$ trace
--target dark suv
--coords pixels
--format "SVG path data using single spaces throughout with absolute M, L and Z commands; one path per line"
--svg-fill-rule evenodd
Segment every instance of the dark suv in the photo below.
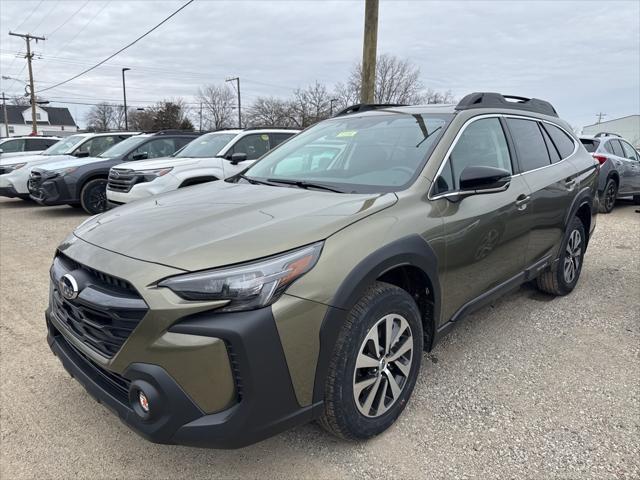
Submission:
M 468 313 L 531 280 L 550 295 L 567 295 L 576 287 L 597 215 L 597 164 L 549 103 L 537 99 L 507 98 L 495 93 L 475 93 L 453 106 L 358 106 L 311 127 L 272 150 L 246 170 L 226 180 L 197 185 L 122 206 L 84 222 L 58 247 L 51 270 L 50 304 L 46 313 L 49 345 L 71 375 L 134 430 L 156 442 L 237 448 L 316 418 L 330 432 L 347 439 L 365 439 L 385 431 L 406 408 L 420 371 L 423 356 Z
M 29 179 L 28 186 L 31 198 L 42 205 L 57 205 L 66 204 L 82 207 L 87 213 L 96 214 L 105 211 L 107 207 L 106 189 L 110 167 L 125 162 L 170 156 L 201 134 L 199 133 L 168 130 L 164 131 L 136 135 L 121 142 L 95 157 L 89 157 L 64 161 L 53 164 L 47 164 L 46 168 L 33 168 Z

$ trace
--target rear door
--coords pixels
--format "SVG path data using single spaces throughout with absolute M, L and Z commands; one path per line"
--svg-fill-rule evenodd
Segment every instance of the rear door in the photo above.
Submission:
M 627 142 L 623 140 L 618 140 L 623 150 L 624 156 L 624 160 L 629 168 L 630 172 L 629 179 L 629 193 L 640 194 L 640 156 L 636 150 Z
M 530 191 L 522 176 L 516 174 L 513 152 L 509 147 L 503 125 L 499 115 L 474 119 L 464 127 L 439 172 L 430 195 L 430 199 L 446 198 L 459 190 L 459 180 L 462 170 L 469 166 L 486 166 L 504 169 L 514 174 L 507 190 L 500 192 L 479 194 L 462 198 L 457 201 L 443 200 L 441 214 L 444 225 L 445 258 L 441 270 L 441 283 L 446 301 L 443 305 L 442 314 L 447 321 L 463 305 L 522 272 L 524 268 L 529 233 L 530 213 L 527 202 L 522 200 L 530 197 Z
M 566 216 L 577 193 L 578 171 L 570 159 L 577 149 L 576 141 L 560 128 L 535 119 L 513 116 L 509 116 L 506 120 L 511 138 L 514 143 L 521 175 L 530 189 L 531 218 L 531 231 L 526 256 L 526 265 L 530 266 L 549 255 L 555 256 L 564 234 Z M 552 133 L 556 137 L 557 147 L 551 137 Z M 562 144 L 564 148 L 557 148 Z M 560 135 L 564 136 L 561 142 Z
M 617 139 L 611 139 L 607 141 L 608 151 L 612 153 L 612 159 L 619 174 L 620 178 L 620 183 L 618 187 L 618 194 L 621 195 L 632 193 L 634 191 L 635 175 L 635 162 L 630 160 L 625 157 L 625 153 L 621 142 Z

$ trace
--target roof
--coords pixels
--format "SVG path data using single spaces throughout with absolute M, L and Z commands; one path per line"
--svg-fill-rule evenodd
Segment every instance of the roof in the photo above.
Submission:
M 46 107 L 38 105 L 39 108 L 47 112 L 49 120 L 49 122 L 44 124 L 54 125 L 77 126 L 68 108 L 64 107 Z M 7 113 L 7 117 L 9 124 L 23 124 L 27 123 L 22 115 L 24 111 L 29 109 L 29 106 L 11 105 L 6 105 Z M 0 122 L 4 122 L 4 114 L 3 107 L 0 105 Z M 42 124 L 43 122 L 39 122 L 37 123 Z

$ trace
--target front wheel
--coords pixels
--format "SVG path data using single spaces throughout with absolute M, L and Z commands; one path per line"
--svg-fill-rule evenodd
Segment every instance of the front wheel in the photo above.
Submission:
M 106 193 L 107 179 L 94 179 L 86 183 L 81 190 L 80 199 L 82 208 L 88 213 L 94 215 L 106 211 L 107 207 L 107 200 Z
M 640 205 L 640 195 L 634 195 L 633 197 L 633 201 L 635 205 Z
M 615 180 L 610 178 L 607 182 L 605 188 L 600 204 L 599 211 L 601 213 L 609 213 L 613 210 L 615 203 L 617 195 L 618 190 L 618 186 Z
M 560 296 L 570 293 L 575 287 L 578 281 L 582 268 L 586 244 L 586 237 L 584 225 L 579 218 L 574 217 L 567 230 L 561 246 L 561 251 L 558 259 L 553 267 L 549 270 L 542 273 L 537 279 L 537 285 L 540 290 L 553 295 Z
M 420 312 L 414 300 L 406 291 L 389 284 L 376 282 L 366 292 L 349 313 L 337 340 L 329 367 L 325 388 L 324 411 L 320 419 L 322 426 L 333 434 L 346 439 L 368 439 L 384 431 L 392 425 L 404 409 L 412 393 L 420 368 L 423 344 L 423 332 Z

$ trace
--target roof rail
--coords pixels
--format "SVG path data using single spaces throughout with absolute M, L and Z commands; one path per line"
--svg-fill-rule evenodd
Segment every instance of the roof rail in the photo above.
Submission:
M 600 132 L 596 134 L 595 133 L 594 138 L 598 138 L 608 136 L 612 136 L 622 138 L 621 135 L 615 133 L 609 132 Z
M 455 108 L 457 110 L 465 110 L 477 108 L 498 108 L 520 110 L 528 111 L 556 117 L 559 117 L 555 109 L 549 102 L 539 99 L 508 95 L 503 95 L 499 93 L 487 92 L 476 92 L 467 95 L 461 99 Z
M 189 135 L 200 134 L 202 133 L 192 130 L 169 129 L 164 130 L 156 130 L 141 132 L 145 134 L 164 135 Z
M 394 107 L 402 107 L 408 105 L 402 104 L 355 104 L 350 106 L 349 106 L 335 114 L 334 117 L 336 117 L 354 113 L 359 113 L 367 111 L 387 108 Z
M 244 128 L 245 131 L 254 130 L 300 130 L 300 128 L 296 127 L 287 127 L 267 126 L 258 126 L 254 127 L 248 127 Z

